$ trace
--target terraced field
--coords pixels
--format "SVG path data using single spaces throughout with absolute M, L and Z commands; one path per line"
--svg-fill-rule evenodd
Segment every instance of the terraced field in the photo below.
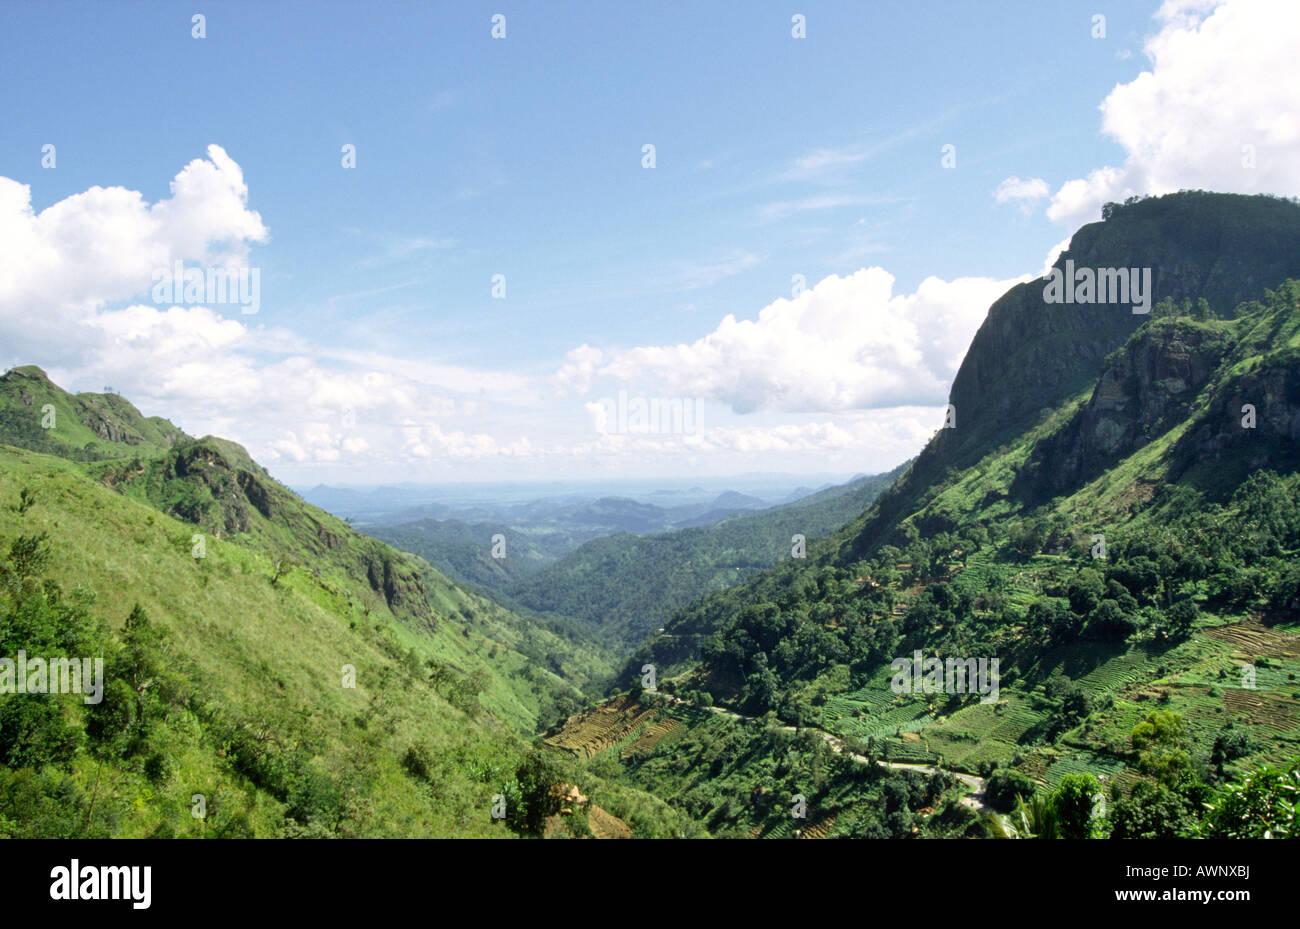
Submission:
M 1095 699 L 1101 695 L 1120 693 L 1147 676 L 1152 665 L 1153 657 L 1148 651 L 1140 647 L 1135 647 L 1123 654 L 1110 658 L 1091 670 L 1074 678 L 1080 686 L 1090 697 Z
M 834 813 L 806 827 L 798 830 L 797 839 L 822 839 L 827 837 L 836 822 L 837 817 Z
M 854 692 L 830 699 L 823 707 L 823 715 L 830 730 L 839 735 L 865 739 L 870 737 L 881 738 L 894 735 L 896 731 L 909 732 L 918 731 L 934 721 L 927 700 L 907 695 L 896 695 L 891 691 L 887 679 L 868 685 Z
M 573 753 L 584 760 L 599 752 L 616 745 L 633 734 L 639 728 L 654 718 L 655 711 L 642 705 L 630 696 L 625 695 L 598 705 L 586 712 L 569 717 L 560 732 L 543 740 L 547 745 Z
M 1283 629 L 1264 625 L 1258 618 L 1252 618 L 1243 622 L 1219 626 L 1206 630 L 1208 636 L 1230 644 L 1234 650 L 1234 656 L 1246 661 L 1254 661 L 1262 657 L 1285 659 L 1300 659 L 1300 635 Z
M 933 751 L 924 740 L 919 739 L 915 741 L 890 739 L 882 739 L 882 757 L 893 763 L 913 763 L 920 764 L 931 763 L 937 760 L 937 753 Z
M 621 756 L 625 758 L 638 753 L 648 753 L 657 745 L 666 738 L 678 735 L 684 732 L 686 728 L 680 721 L 671 717 L 666 717 L 643 729 L 641 734 L 623 748 Z
M 982 761 L 998 762 L 1008 760 L 1017 749 L 1017 740 L 1028 730 L 1042 721 L 1045 715 L 1032 709 L 1026 698 L 1018 694 L 1006 694 L 1002 705 L 976 704 L 963 708 L 946 719 L 926 728 L 922 733 L 932 750 L 943 757 L 945 763 L 973 772 Z

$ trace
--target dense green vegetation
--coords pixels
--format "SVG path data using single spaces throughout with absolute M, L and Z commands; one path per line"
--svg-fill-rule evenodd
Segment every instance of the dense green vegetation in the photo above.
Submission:
M 958 378 L 959 428 L 941 431 L 897 483 L 856 521 L 811 547 L 807 561 L 791 561 L 682 609 L 632 656 L 620 680 L 630 687 L 654 664 L 665 692 L 870 743 L 880 758 L 938 763 L 989 780 L 989 804 L 1012 815 L 1000 827 L 1023 834 L 1227 834 L 1246 826 L 1203 811 L 1242 808 L 1256 801 L 1231 801 L 1234 780 L 1281 792 L 1300 747 L 1300 506 L 1300 283 L 1276 277 L 1272 291 L 1256 283 L 1284 256 L 1271 246 L 1262 256 L 1241 253 L 1252 213 L 1290 242 L 1300 229 L 1300 207 L 1286 201 L 1193 193 L 1129 204 L 1077 235 L 1065 257 L 1128 255 L 1130 266 L 1157 265 L 1187 231 L 1168 232 L 1184 213 L 1209 219 L 1214 238 L 1179 271 L 1168 270 L 1152 314 L 1071 338 L 1071 353 L 1096 360 L 1087 379 L 1071 381 L 976 354 L 1031 302 L 1032 290 L 996 303 Z M 889 664 L 916 651 L 942 659 L 999 659 L 1001 692 L 986 702 L 973 692 L 894 692 Z M 1002 400 L 1012 377 L 1041 379 L 1020 413 Z M 1150 740 L 1152 706 L 1178 720 L 1174 741 Z M 1040 323 L 1025 323 L 1023 342 L 1048 352 L 1056 336 Z M 1108 798 L 1110 818 L 1088 814 L 1092 793 Z M 1213 285 L 1197 290 L 1196 261 L 1204 261 Z M 1259 288 L 1246 300 L 1225 306 L 1222 296 L 1247 292 Z M 1046 319 L 1065 312 L 1041 302 L 1036 311 Z M 1058 391 L 1060 404 L 1040 405 Z
M 520 612 L 541 613 L 562 628 L 576 629 L 624 654 L 677 610 L 709 592 L 737 584 L 791 556 L 796 533 L 810 540 L 823 537 L 858 514 L 898 477 L 901 467 L 888 474 L 861 478 L 787 504 L 727 518 L 715 525 L 646 536 L 621 533 L 589 541 L 560 560 L 541 568 L 519 567 L 538 560 L 526 534 L 507 534 L 507 559 L 492 559 L 485 542 L 489 535 L 465 536 L 457 542 L 447 541 L 445 525 L 432 537 L 417 524 L 385 528 L 378 535 L 441 566 L 444 562 L 457 565 L 462 576 L 492 592 L 497 599 Z

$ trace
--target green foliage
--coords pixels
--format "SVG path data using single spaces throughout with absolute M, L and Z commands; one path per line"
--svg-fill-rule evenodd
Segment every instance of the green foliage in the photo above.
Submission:
M 533 750 L 526 755 L 515 773 L 515 790 L 507 797 L 506 822 L 510 828 L 522 835 L 539 836 L 542 832 L 546 818 L 557 814 L 561 807 L 561 797 L 555 788 L 562 783 L 566 773 L 556 756 L 543 750 Z
M 1252 754 L 1259 749 L 1260 743 L 1249 731 L 1237 728 L 1230 724 L 1220 732 L 1213 745 L 1210 756 L 1210 762 L 1221 774 L 1225 767 L 1229 763 Z
M 1265 766 L 1246 775 L 1240 780 L 1226 785 L 1220 795 L 1208 803 L 1203 833 L 1208 838 L 1296 838 L 1300 833 L 1296 825 L 1297 814 L 1300 810 L 1300 759 L 1294 759 L 1285 767 Z
M 716 525 L 643 536 L 622 533 L 590 541 L 561 559 L 514 582 L 493 586 L 514 602 L 543 613 L 571 617 L 590 634 L 623 650 L 636 644 L 679 610 L 706 594 L 744 582 L 781 561 L 791 561 L 791 537 L 798 532 L 811 542 L 837 529 L 856 515 L 896 479 L 899 468 L 892 473 L 860 479 L 785 505 L 727 518 Z M 421 551 L 417 541 L 411 540 L 412 550 Z
M 1062 837 L 1060 820 L 1056 805 L 1049 796 L 1039 793 L 1035 793 L 1027 799 L 1022 796 L 1018 798 L 1015 817 L 1018 834 L 1039 839 L 1054 839 Z
M 1126 839 L 1175 838 L 1185 836 L 1196 827 L 1195 809 L 1185 797 L 1163 784 L 1140 781 L 1134 787 L 1129 796 L 1116 802 L 1110 816 L 1112 838 Z
M 1067 774 L 1049 798 L 1050 804 L 1055 813 L 1059 838 L 1080 839 L 1098 837 L 1101 833 L 1097 810 L 1098 799 L 1102 792 L 1101 785 L 1092 774 Z
M 988 804 L 1004 812 L 1013 812 L 1022 800 L 1033 796 L 1037 786 L 1032 779 L 1020 772 L 1009 768 L 998 768 L 987 779 L 985 789 L 985 799 Z

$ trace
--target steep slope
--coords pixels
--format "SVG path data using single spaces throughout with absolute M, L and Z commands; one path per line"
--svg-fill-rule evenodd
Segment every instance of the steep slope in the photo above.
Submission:
M 957 428 L 941 430 L 900 480 L 852 524 L 812 547 L 806 562 L 790 561 L 682 610 L 629 661 L 621 681 L 634 687 L 652 663 L 662 690 L 757 716 L 768 713 L 866 743 L 886 757 L 936 761 L 976 775 L 1003 766 L 1048 792 L 1072 775 L 1105 775 L 1116 787 L 1115 833 L 1181 834 L 1203 828 L 1204 802 L 1236 765 L 1281 763 L 1300 751 L 1300 453 L 1300 284 L 1282 278 L 1300 273 L 1300 205 L 1276 199 L 1193 193 L 1108 209 L 1108 221 L 1076 233 L 1069 253 L 1081 261 L 1157 267 L 1156 303 L 1150 316 L 1104 318 L 1119 308 L 1051 306 L 1022 286 L 995 302 L 953 386 Z M 945 660 L 999 659 L 1001 692 L 899 690 L 893 660 L 916 653 Z
M 796 533 L 809 540 L 822 537 L 842 525 L 892 483 L 901 469 L 828 489 L 793 503 L 728 518 L 713 526 L 648 536 L 617 535 L 593 540 L 554 564 L 526 576 L 503 591 L 512 601 L 539 612 L 574 618 L 597 637 L 625 650 L 639 642 L 676 610 L 708 592 L 735 585 L 791 555 Z
M 1300 207 L 1290 201 L 1194 191 L 1139 201 L 1108 209 L 1108 219 L 1079 228 L 1053 267 L 1064 268 L 1068 260 L 1079 268 L 1150 269 L 1154 303 L 1167 299 L 1179 303 L 1204 299 L 1219 316 L 1229 316 L 1240 303 L 1261 297 L 1264 289 L 1300 275 Z M 999 443 L 1005 430 L 1017 431 L 1040 409 L 1055 409 L 1093 379 L 1102 361 L 1147 319 L 1122 303 L 1045 303 L 1043 279 L 1013 287 L 990 308 L 954 379 L 950 400 L 957 410 L 957 428 L 943 433 L 935 448 L 945 465 L 965 465 L 980 448 Z
M 360 534 L 281 487 L 237 445 L 216 438 L 192 439 L 160 420 L 148 420 L 119 396 L 66 395 L 36 367 L 11 370 L 0 381 L 0 650 L 5 656 L 104 656 L 104 687 L 98 703 L 70 695 L 0 695 L 0 835 L 510 835 L 491 814 L 496 794 L 515 796 L 528 734 L 579 704 L 578 684 L 601 676 L 608 658 L 455 586 L 424 564 Z M 207 813 L 191 815 L 197 793 Z

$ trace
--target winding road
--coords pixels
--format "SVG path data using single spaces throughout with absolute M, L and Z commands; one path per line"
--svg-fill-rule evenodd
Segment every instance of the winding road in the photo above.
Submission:
M 954 778 L 967 787 L 967 794 L 958 802 L 978 812 L 997 813 L 994 809 L 986 804 L 984 797 L 986 784 L 984 779 L 974 775 L 943 769 L 933 765 L 915 763 L 895 762 L 878 759 L 874 763 L 882 767 L 900 770 L 908 770 L 930 775 L 941 772 Z M 751 723 L 760 722 L 758 718 L 745 716 L 736 712 L 715 706 L 702 707 L 698 704 L 656 690 L 655 695 L 675 704 L 709 711 L 738 721 Z M 866 756 L 848 751 L 841 738 L 818 728 L 805 726 L 804 730 L 820 734 L 834 752 L 845 755 L 861 764 L 873 763 Z M 782 725 L 781 730 L 791 732 L 800 731 L 795 726 Z

